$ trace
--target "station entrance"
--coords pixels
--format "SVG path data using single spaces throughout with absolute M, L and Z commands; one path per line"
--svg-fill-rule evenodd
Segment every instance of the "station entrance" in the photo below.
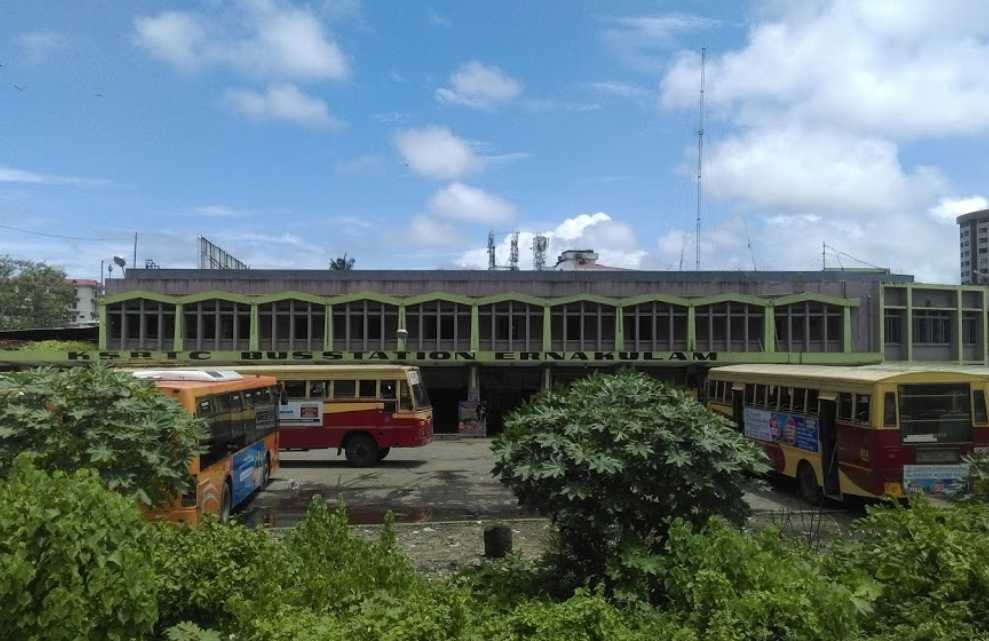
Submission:
M 460 402 L 468 398 L 469 372 L 468 367 L 422 367 L 421 369 L 426 388 L 431 400 L 433 409 L 434 433 L 454 433 L 458 431 Z

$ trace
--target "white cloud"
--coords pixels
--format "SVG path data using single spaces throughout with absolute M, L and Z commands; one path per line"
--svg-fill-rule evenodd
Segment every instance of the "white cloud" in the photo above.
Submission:
M 447 17 L 441 14 L 431 7 L 427 7 L 427 19 L 430 24 L 438 27 L 449 28 L 453 26 L 452 21 Z
M 955 224 L 957 216 L 989 208 L 989 200 L 982 196 L 978 195 L 957 198 L 945 197 L 941 198 L 937 205 L 931 208 L 929 212 L 938 219 L 951 224 Z
M 432 247 L 447 247 L 459 245 L 463 242 L 460 233 L 451 225 L 429 216 L 417 215 L 412 218 L 407 233 L 403 235 L 403 239 L 417 246 Z
M 565 112 L 584 112 L 597 111 L 602 108 L 600 104 L 594 103 L 576 102 L 552 98 L 529 98 L 522 101 L 523 106 L 527 109 L 534 112 L 564 111 Z
M 263 121 L 280 120 L 317 128 L 340 129 L 346 124 L 331 115 L 325 102 L 306 94 L 293 84 L 282 83 L 269 86 L 264 93 L 251 90 L 228 90 L 225 96 L 226 102 L 233 110 L 254 121 Z
M 614 17 L 602 19 L 607 26 L 601 33 L 602 41 L 615 56 L 626 65 L 639 71 L 654 72 L 664 68 L 670 48 L 676 45 L 678 38 L 682 35 L 715 28 L 721 25 L 719 21 L 701 16 L 679 13 L 670 14 Z
M 443 103 L 461 105 L 476 109 L 489 110 L 512 101 L 520 95 L 523 89 L 521 83 L 496 66 L 486 65 L 476 61 L 471 61 L 461 66 L 451 75 L 449 88 L 441 88 L 436 91 L 436 99 Z
M 200 216 L 222 218 L 234 218 L 247 216 L 253 214 L 251 212 L 226 205 L 218 204 L 210 204 L 198 206 L 193 208 L 193 213 Z
M 236 5 L 242 9 L 233 16 L 213 15 L 176 11 L 164 11 L 152 16 L 141 16 L 135 19 L 134 41 L 151 55 L 184 71 L 190 71 L 219 66 L 233 68 L 252 76 L 307 79 L 341 79 L 347 76 L 349 67 L 345 56 L 311 9 L 296 7 L 272 0 L 257 0 Z
M 364 154 L 340 161 L 335 164 L 335 171 L 338 175 L 351 176 L 363 176 L 379 174 L 383 172 L 385 165 L 385 158 L 381 156 L 372 154 Z
M 989 75 L 985 74 L 984 62 L 989 56 L 989 5 L 948 0 L 939 2 L 860 3 L 848 2 L 820 2 L 811 9 L 803 3 L 750 29 L 745 47 L 710 59 L 706 70 L 709 80 L 706 103 L 727 113 L 741 111 L 741 118 L 749 124 L 768 125 L 782 118 L 811 123 L 823 122 L 859 132 L 878 133 L 901 139 L 989 131 Z M 662 100 L 667 106 L 690 107 L 696 105 L 700 62 L 696 53 L 682 52 L 662 83 Z
M 63 34 L 50 30 L 44 30 L 24 33 L 19 35 L 14 38 L 15 45 L 20 48 L 23 59 L 31 64 L 39 64 L 45 62 L 55 53 L 68 45 L 68 40 Z
M 547 267 L 552 268 L 559 254 L 568 249 L 594 249 L 600 256 L 599 262 L 603 265 L 633 269 L 641 267 L 648 253 L 639 246 L 634 232 L 629 225 L 614 220 L 603 211 L 591 214 L 581 214 L 564 220 L 553 228 L 540 232 L 524 230 L 519 233 L 520 267 L 524 269 L 532 269 L 532 255 L 531 246 L 535 235 L 548 236 Z M 486 247 L 476 247 L 463 253 L 456 262 L 458 267 L 482 269 L 487 267 L 488 261 Z M 496 254 L 499 264 L 507 263 L 510 249 L 510 235 L 505 235 L 496 246 Z
M 498 196 L 459 182 L 454 182 L 434 193 L 430 200 L 430 209 L 434 214 L 450 219 L 468 222 L 491 224 L 503 224 L 512 220 L 516 213 L 516 207 L 510 202 Z
M 10 167 L 0 166 L 0 183 L 14 183 L 48 185 L 66 185 L 80 187 L 95 187 L 109 185 L 111 181 L 100 178 L 92 178 L 46 174 Z
M 403 130 L 395 136 L 395 144 L 404 161 L 412 171 L 423 176 L 442 180 L 458 178 L 480 169 L 483 163 L 466 141 L 454 135 L 447 127 L 431 126 L 423 128 Z
M 593 82 L 582 83 L 584 87 L 596 93 L 608 96 L 629 99 L 640 99 L 648 97 L 651 92 L 643 86 L 633 83 L 618 81 L 597 81 Z

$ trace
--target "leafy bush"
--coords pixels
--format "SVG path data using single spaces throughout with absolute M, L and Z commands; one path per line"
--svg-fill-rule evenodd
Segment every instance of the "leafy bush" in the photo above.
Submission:
M 282 596 L 281 585 L 291 585 L 295 580 L 296 565 L 279 543 L 262 530 L 252 530 L 238 524 L 223 524 L 208 518 L 196 530 L 161 522 L 151 525 L 148 546 L 148 557 L 156 578 L 160 613 L 159 626 L 165 628 L 186 622 L 208 627 L 229 627 L 235 621 L 234 604 L 239 599 L 262 603 Z
M 911 641 L 989 638 L 989 506 L 975 504 L 938 508 L 921 498 L 913 501 L 909 509 L 896 505 L 872 509 L 854 525 L 854 538 L 835 543 L 831 554 L 832 574 L 843 577 L 857 577 L 864 574 L 874 579 L 880 586 L 875 615 L 868 619 L 867 630 L 878 638 Z
M 643 571 L 662 584 L 663 606 L 674 612 L 703 639 L 714 641 L 777 639 L 840 641 L 856 638 L 862 616 L 871 611 L 871 602 L 875 595 L 875 583 L 860 577 L 853 590 L 825 576 L 823 561 L 817 553 L 793 540 L 782 538 L 773 530 L 742 532 L 716 518 L 705 527 L 696 531 L 680 520 L 671 529 L 665 556 L 652 558 L 652 565 L 643 565 Z
M 659 550 L 671 523 L 678 517 L 699 525 L 715 514 L 742 523 L 749 512 L 740 487 L 745 475 L 767 471 L 763 452 L 732 428 L 725 419 L 700 405 L 684 391 L 664 384 L 639 372 L 625 371 L 615 375 L 597 375 L 575 382 L 569 389 L 542 394 L 507 417 L 505 432 L 493 442 L 496 460 L 494 473 L 513 490 L 520 502 L 552 517 L 560 532 L 563 558 L 575 561 L 575 573 L 587 579 L 604 578 L 608 566 L 628 546 Z
M 47 474 L 33 466 L 29 456 L 19 456 L 10 467 L 6 480 L 0 481 L 0 623 L 3 638 L 57 641 L 138 639 L 148 635 L 157 618 L 154 577 L 144 558 L 142 541 L 146 525 L 131 502 L 105 489 L 96 475 L 89 471 Z
M 57 352 L 80 351 L 94 351 L 98 350 L 98 344 L 82 341 L 41 340 L 43 341 L 27 341 L 18 346 L 19 351 L 42 352 Z
M 0 375 L 0 477 L 20 452 L 33 452 L 37 466 L 47 470 L 73 471 L 85 468 L 95 469 L 109 488 L 136 498 L 145 505 L 157 504 L 183 492 L 189 484 L 188 464 L 192 456 L 200 451 L 200 444 L 206 435 L 204 423 L 189 414 L 175 401 L 158 392 L 150 382 L 137 379 L 127 373 L 97 365 L 92 367 L 63 369 L 41 368 Z
M 968 490 L 971 498 L 981 501 L 989 502 L 989 453 L 972 454 L 964 459 L 968 467 Z

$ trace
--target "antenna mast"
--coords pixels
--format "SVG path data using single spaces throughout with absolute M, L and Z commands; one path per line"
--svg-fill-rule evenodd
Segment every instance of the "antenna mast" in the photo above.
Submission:
M 511 234 L 510 246 L 509 271 L 519 271 L 519 232 L 516 231 Z
M 496 269 L 496 258 L 495 239 L 493 231 L 489 231 L 487 244 L 488 260 L 488 269 L 492 270 Z
M 700 271 L 701 219 L 702 193 L 702 167 L 704 122 L 704 92 L 705 78 L 706 48 L 701 48 L 701 65 L 698 122 L 697 134 L 698 138 L 697 181 L 696 223 L 695 236 L 696 250 L 695 259 L 695 270 Z

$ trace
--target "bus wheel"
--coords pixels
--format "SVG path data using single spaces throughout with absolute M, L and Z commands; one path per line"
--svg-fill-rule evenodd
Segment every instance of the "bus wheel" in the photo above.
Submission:
M 222 523 L 226 523 L 229 522 L 232 509 L 232 488 L 229 480 L 224 483 L 219 518 Z
M 799 493 L 801 498 L 806 502 L 812 505 L 820 505 L 823 499 L 822 490 L 817 481 L 816 475 L 811 465 L 806 461 L 801 461 L 798 466 L 797 475 Z
M 366 467 L 377 463 L 379 459 L 379 449 L 376 443 L 372 437 L 366 434 L 355 434 L 348 439 L 345 448 L 345 453 L 347 461 L 353 466 L 358 467 Z
M 380 461 L 385 459 L 389 453 L 391 448 L 380 448 L 378 451 L 378 459 L 379 463 Z

